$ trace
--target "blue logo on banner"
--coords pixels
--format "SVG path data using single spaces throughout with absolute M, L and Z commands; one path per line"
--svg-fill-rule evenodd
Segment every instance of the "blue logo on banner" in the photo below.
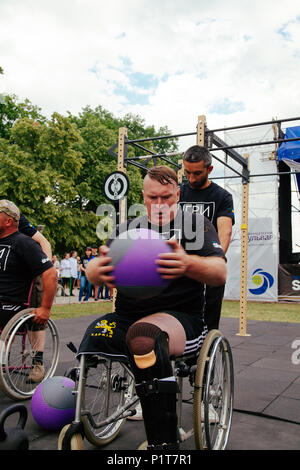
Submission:
M 254 289 L 249 289 L 249 292 L 255 295 L 260 295 L 264 293 L 265 293 L 268 288 L 271 288 L 274 283 L 274 278 L 270 273 L 263 271 L 260 267 L 253 272 L 252 277 L 252 282 L 257 285 L 260 286 Z

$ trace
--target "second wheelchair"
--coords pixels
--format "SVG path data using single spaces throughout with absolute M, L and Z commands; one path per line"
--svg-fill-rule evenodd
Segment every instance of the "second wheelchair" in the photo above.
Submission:
M 32 369 L 35 356 L 38 349 L 37 346 L 38 336 L 33 333 L 32 328 L 33 308 L 27 308 L 16 314 L 6 325 L 1 332 L 0 341 L 0 387 L 7 396 L 15 400 L 21 400 L 30 399 L 39 383 L 36 383 L 29 380 L 29 374 Z M 59 355 L 59 338 L 57 329 L 53 321 L 49 319 L 43 333 L 45 335 L 44 342 L 43 360 L 44 374 L 43 380 L 44 380 L 54 375 L 57 366 Z

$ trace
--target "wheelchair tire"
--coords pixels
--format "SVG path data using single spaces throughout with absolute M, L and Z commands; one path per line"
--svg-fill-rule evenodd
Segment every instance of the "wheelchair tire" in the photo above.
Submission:
M 87 367 L 86 378 L 84 388 L 82 395 L 82 414 L 81 418 L 84 428 L 84 432 L 85 436 L 90 443 L 96 446 L 102 446 L 106 445 L 115 439 L 126 421 L 126 418 L 121 418 L 98 429 L 97 425 L 117 411 L 127 402 L 131 399 L 134 394 L 134 379 L 132 374 L 126 365 L 121 362 L 100 359 L 97 366 Z M 83 413 L 86 409 L 90 414 Z M 89 414 L 93 420 L 89 419 Z
M 226 447 L 230 430 L 233 405 L 233 363 L 231 349 L 229 343 L 218 330 L 212 330 L 208 334 L 204 342 L 198 359 L 194 387 L 194 435 L 196 448 L 202 450 L 224 450 Z M 213 412 L 210 418 L 210 406 Z M 214 416 L 218 417 L 214 420 Z
M 7 324 L 1 333 L 0 342 L 0 386 L 5 394 L 9 397 L 15 400 L 21 400 L 30 399 L 39 383 L 29 383 L 28 376 L 32 367 L 32 359 L 35 353 L 34 345 L 32 343 L 33 340 L 32 333 L 27 325 L 34 316 L 32 313 L 33 309 L 29 308 L 21 311 L 14 316 Z M 46 338 L 43 359 L 43 363 L 45 370 L 44 380 L 54 375 L 57 366 L 59 355 L 59 339 L 57 330 L 55 325 L 51 319 L 49 319 L 45 329 Z

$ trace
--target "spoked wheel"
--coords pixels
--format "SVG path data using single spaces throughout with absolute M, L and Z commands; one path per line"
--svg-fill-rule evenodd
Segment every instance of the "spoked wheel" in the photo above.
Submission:
M 41 335 L 43 335 L 44 341 L 43 363 L 44 373 L 42 380 L 52 377 L 55 372 L 58 361 L 59 353 L 59 339 L 57 330 L 55 325 L 50 318 L 44 330 L 40 331 L 32 331 L 31 325 L 34 315 L 31 313 L 33 309 L 25 309 L 16 314 L 6 325 L 1 334 L 0 347 L 0 385 L 4 393 L 11 398 L 15 400 L 30 399 L 40 382 L 31 382 L 29 375 L 33 367 L 33 360 L 37 351 L 41 349 Z
M 229 343 L 218 330 L 211 330 L 208 335 L 202 347 L 198 361 L 195 379 L 194 400 L 194 426 L 195 444 L 197 449 L 220 450 L 226 449 L 231 423 L 233 403 L 233 363 L 231 349 Z
M 117 436 L 125 422 L 127 418 L 121 418 L 100 427 L 97 426 L 115 413 L 133 397 L 134 393 L 134 379 L 132 374 L 125 363 L 112 361 L 104 359 L 99 359 L 96 367 L 86 367 L 87 371 L 82 395 L 81 418 L 84 428 L 84 433 L 89 442 L 97 446 L 104 446 L 113 440 Z

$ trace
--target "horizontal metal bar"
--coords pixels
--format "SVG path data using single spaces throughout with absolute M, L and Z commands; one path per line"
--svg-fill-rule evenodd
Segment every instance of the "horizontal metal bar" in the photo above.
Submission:
M 267 176 L 278 176 L 287 174 L 288 175 L 299 174 L 296 172 L 280 172 L 276 173 L 272 173 L 262 174 L 257 174 L 251 175 L 250 173 L 250 177 L 254 177 Z
M 147 138 L 138 139 L 130 140 L 126 140 L 125 143 L 132 144 L 136 143 L 137 142 L 142 142 L 149 141 L 166 139 L 182 137 L 186 136 L 197 135 L 197 132 L 189 132 L 191 133 L 178 134 L 172 135 L 168 135 L 158 136 Z
M 225 166 L 236 173 L 236 174 L 242 176 L 240 177 L 244 177 L 244 175 L 238 171 L 231 167 L 231 166 L 224 162 L 220 159 L 214 155 L 212 154 L 213 157 Z
M 181 167 L 182 166 L 178 164 L 173 162 L 162 155 L 157 157 L 164 161 L 175 166 L 176 168 L 180 169 Z
M 134 161 L 132 161 L 129 159 L 128 159 L 124 162 L 127 166 L 127 163 L 129 163 L 147 172 L 149 169 L 149 168 Z M 153 157 L 148 157 L 151 158 Z
M 205 132 L 209 134 L 222 131 L 247 128 L 252 127 L 265 125 L 278 123 L 295 121 L 300 120 L 300 117 L 295 117 L 293 118 L 281 119 L 256 123 L 248 124 L 237 126 L 232 126 L 225 128 L 219 128 L 210 130 L 206 129 Z M 197 132 L 191 132 L 187 133 L 177 134 L 151 137 L 139 139 L 126 139 L 124 143 L 133 144 L 139 142 L 144 142 L 164 139 L 177 138 L 186 136 L 197 135 Z M 229 147 L 232 148 L 238 148 L 237 147 Z
M 136 143 L 133 143 L 134 146 L 143 150 L 151 154 L 151 155 L 155 155 L 155 152 L 151 151 L 153 150 L 147 149 L 147 148 L 140 145 Z M 125 141 L 125 143 L 128 143 L 128 141 Z
M 272 176 L 278 176 L 287 174 L 289 175 L 300 174 L 296 172 L 279 172 L 277 173 L 258 174 L 249 174 L 249 178 L 255 177 Z M 209 178 L 210 180 L 219 179 L 224 179 L 239 178 L 243 176 L 235 175 L 231 175 L 233 176 L 227 176 L 215 177 Z
M 286 139 L 282 139 L 263 142 L 250 143 L 246 144 L 241 144 L 230 146 L 220 147 L 212 149 L 211 148 L 212 151 L 227 150 L 238 148 L 249 147 L 265 145 L 269 145 L 271 144 L 289 142 L 296 141 L 300 141 L 300 137 L 298 138 Z
M 173 153 L 169 153 L 153 154 L 153 155 L 149 157 L 149 155 L 145 155 L 133 157 L 130 157 L 131 160 L 141 159 L 152 158 L 152 157 L 163 158 L 175 156 L 179 156 L 184 154 L 184 152 L 171 152 Z
M 211 178 L 210 176 L 209 180 L 224 179 L 240 178 L 243 176 L 235 175 L 231 175 L 233 176 L 228 176 L 214 177 Z
M 224 131 L 237 129 L 241 129 L 246 128 L 259 126 L 272 124 L 285 122 L 294 121 L 300 120 L 300 117 L 294 117 L 296 118 L 281 119 L 277 120 L 267 121 L 257 123 L 247 124 L 239 126 L 232 126 L 225 128 L 221 128 L 210 130 L 205 131 L 208 133 L 210 133 Z
M 236 161 L 245 169 L 249 168 L 248 167 L 248 163 L 245 157 L 243 157 L 237 152 L 233 149 L 228 149 L 228 154 Z M 219 149 L 220 148 L 223 148 L 227 146 L 225 142 L 221 139 L 213 134 L 212 137 L 213 144 L 217 145 Z
M 149 169 L 149 168 L 134 161 L 134 159 L 130 158 L 124 161 L 125 164 L 129 163 L 144 170 L 148 171 Z M 168 163 L 173 165 L 174 166 L 179 169 L 181 168 L 181 166 L 161 156 L 158 158 L 160 158 Z M 149 160 L 157 157 L 155 154 L 154 156 L 142 157 L 147 159 Z

